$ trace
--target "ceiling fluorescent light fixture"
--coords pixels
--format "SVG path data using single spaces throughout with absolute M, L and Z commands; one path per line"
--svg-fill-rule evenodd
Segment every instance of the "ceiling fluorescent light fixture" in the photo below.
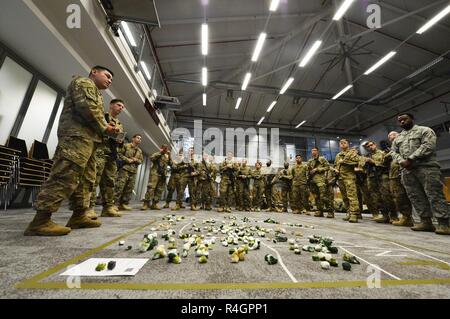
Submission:
M 353 87 L 353 85 L 351 84 L 347 86 L 337 94 L 333 97 L 332 96 L 332 100 L 336 100 L 338 98 Z
M 425 24 L 415 33 L 420 34 L 421 34 L 428 30 L 430 28 L 435 24 L 445 17 L 446 15 L 450 13 L 450 5 L 447 6 L 447 7 L 440 12 L 429 21 Z
M 126 22 L 122 21 L 121 24 L 127 38 L 131 46 L 135 47 L 137 46 L 136 42 L 128 25 Z
M 306 65 L 311 59 L 317 51 L 322 44 L 322 42 L 321 40 L 317 40 L 310 49 L 300 63 L 299 66 L 302 67 L 306 66 Z
M 203 106 L 206 106 L 207 98 L 207 97 L 206 93 L 203 93 Z
M 263 121 L 264 121 L 265 117 L 262 117 L 258 123 L 257 125 L 259 126 Z
M 201 31 L 202 44 L 201 45 L 202 55 L 206 56 L 208 53 L 208 25 L 206 24 L 202 24 Z
M 355 0 L 345 0 L 339 8 L 335 14 L 333 18 L 333 20 L 337 21 L 341 19 L 344 15 Z
M 276 105 L 277 101 L 273 101 L 270 105 L 268 109 L 267 108 L 267 112 L 271 112 L 275 105 Z
M 207 69 L 208 68 L 204 67 L 202 69 L 202 84 L 203 86 L 207 86 L 208 82 L 207 81 Z
M 140 64 L 147 79 L 147 80 L 151 80 L 151 75 L 147 66 L 145 62 L 144 61 L 140 61 Z
M 298 125 L 295 127 L 298 128 L 307 122 L 306 121 L 305 119 L 304 121 L 303 121 Z
M 237 100 L 235 108 L 236 110 L 239 109 L 240 104 L 242 100 L 242 97 L 239 97 Z
M 241 89 L 243 91 L 245 91 L 246 90 L 249 83 L 252 75 L 250 74 L 252 73 L 247 73 L 245 76 Z
M 254 51 L 253 55 L 251 59 L 252 62 L 256 62 L 257 61 L 263 46 L 264 42 L 266 38 L 267 34 L 263 32 L 264 33 L 261 33 L 259 37 L 255 48 Z
M 407 79 L 410 79 L 427 70 L 443 60 L 443 57 L 441 56 L 419 69 L 408 76 L 407 75 Z
M 382 65 L 385 63 L 397 53 L 394 51 L 392 51 L 389 53 L 372 66 L 372 67 L 365 72 L 364 75 L 368 75 L 377 69 Z
M 269 10 L 273 12 L 275 12 L 277 10 L 280 0 L 272 0 L 270 5 L 270 9 Z
M 294 79 L 293 77 L 292 77 L 288 79 L 280 91 L 280 93 L 281 95 L 285 93 L 292 83 L 293 83 Z

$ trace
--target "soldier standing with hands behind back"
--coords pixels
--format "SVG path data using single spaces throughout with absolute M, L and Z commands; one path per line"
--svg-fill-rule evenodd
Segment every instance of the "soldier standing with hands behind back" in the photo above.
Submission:
M 417 231 L 435 232 L 437 234 L 446 235 L 450 235 L 449 218 L 449 208 L 443 193 L 443 185 L 441 181 L 441 175 L 440 166 L 436 159 L 436 134 L 432 129 L 424 126 L 419 126 L 414 124 L 414 116 L 408 113 L 398 115 L 398 121 L 403 130 L 394 140 L 392 146 L 392 156 L 394 160 L 398 162 L 402 168 L 402 181 L 412 205 L 420 217 L 421 222 L 410 229 Z M 432 217 L 436 217 L 438 221 L 438 226 L 436 229 L 432 222 Z
M 105 90 L 112 84 L 113 72 L 103 66 L 95 66 L 91 70 L 88 78 L 79 76 L 74 78 L 67 89 L 63 109 L 60 117 L 58 129 L 58 143 L 53 161 L 54 161 L 49 178 L 44 184 L 35 203 L 37 212 L 33 220 L 25 231 L 24 236 L 59 236 L 68 234 L 72 229 L 100 227 L 101 222 L 97 220 L 91 220 L 86 214 L 89 209 L 90 194 L 93 190 L 96 176 L 95 165 L 95 150 L 102 141 L 104 135 L 114 136 L 118 130 L 113 126 L 107 123 L 104 116 L 104 103 L 100 90 Z M 62 202 L 69 198 L 73 213 L 66 227 L 58 225 L 51 220 L 52 213 L 57 212 Z

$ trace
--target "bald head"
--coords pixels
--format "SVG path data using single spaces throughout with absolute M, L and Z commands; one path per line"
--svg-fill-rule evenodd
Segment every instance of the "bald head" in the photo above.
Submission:
M 389 133 L 388 136 L 389 141 L 392 142 L 396 139 L 399 134 L 398 132 L 394 131 L 393 131 Z

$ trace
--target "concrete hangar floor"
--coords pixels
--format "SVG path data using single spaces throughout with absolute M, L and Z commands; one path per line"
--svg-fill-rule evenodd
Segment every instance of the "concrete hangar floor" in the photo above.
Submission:
M 127 212 L 120 218 L 102 218 L 102 228 L 75 230 L 65 237 L 24 237 L 22 233 L 35 213 L 31 209 L 6 211 L 0 215 L 0 273 L 1 277 L 0 298 L 366 298 L 448 298 L 450 294 L 450 247 L 448 238 L 429 233 L 415 233 L 408 228 L 374 223 L 367 215 L 359 224 L 352 224 L 342 221 L 343 214 L 337 214 L 335 220 L 288 213 L 246 212 L 220 213 L 213 211 L 191 211 L 187 209 L 173 212 L 169 209 Z M 145 234 L 156 232 L 159 245 L 164 244 L 167 251 L 168 243 L 162 237 L 169 228 L 174 230 L 178 251 L 181 255 L 183 241 L 178 234 L 193 234 L 217 237 L 215 244 L 210 245 L 208 263 L 200 264 L 193 247 L 180 264 L 169 263 L 167 258 L 152 260 L 156 248 L 143 253 L 139 251 L 139 244 Z M 67 277 L 59 276 L 69 267 L 80 263 L 90 258 L 149 258 L 148 262 L 135 276 L 121 277 L 81 277 L 78 286 L 69 285 Z M 243 244 L 223 246 L 220 225 L 225 229 L 232 227 L 243 229 L 248 228 L 263 230 L 267 233 L 260 237 L 260 249 L 249 250 L 243 262 L 231 263 L 229 249 Z M 310 245 L 309 236 L 333 237 L 333 246 L 338 248 L 337 254 L 333 254 L 339 265 L 326 270 L 321 268 L 320 261 L 313 261 L 312 256 L 318 253 L 301 250 L 303 246 Z M 343 271 L 342 264 L 344 254 L 356 256 L 360 264 L 352 264 L 351 271 Z M 56 222 L 64 225 L 71 213 L 66 207 L 54 216 Z M 268 253 L 279 259 L 277 264 L 269 265 L 264 259 Z M 275 231 L 282 231 L 278 234 L 288 238 L 287 242 L 274 242 Z M 291 248 L 292 242 L 299 246 L 301 254 L 295 254 Z M 271 219 L 278 224 L 266 223 L 267 219 Z M 126 241 L 122 247 L 119 241 Z

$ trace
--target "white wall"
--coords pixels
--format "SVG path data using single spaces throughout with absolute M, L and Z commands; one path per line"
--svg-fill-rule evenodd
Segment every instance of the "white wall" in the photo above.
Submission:
M 5 144 L 9 136 L 14 124 L 27 90 L 32 78 L 32 74 L 24 69 L 18 64 L 11 59 L 7 57 L 0 69 L 0 144 Z

